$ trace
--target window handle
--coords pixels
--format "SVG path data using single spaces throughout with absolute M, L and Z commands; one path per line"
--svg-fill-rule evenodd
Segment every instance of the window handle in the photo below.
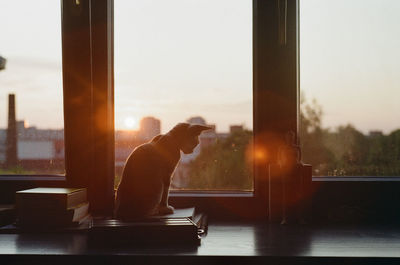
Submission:
M 278 41 L 281 46 L 286 46 L 287 40 L 287 0 L 277 0 L 278 2 Z

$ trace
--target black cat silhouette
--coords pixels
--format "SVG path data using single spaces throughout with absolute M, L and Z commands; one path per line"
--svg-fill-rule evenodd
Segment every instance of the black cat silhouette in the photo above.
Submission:
M 115 209 L 115 216 L 119 219 L 132 219 L 144 217 L 157 214 L 164 214 L 173 213 L 174 208 L 168 204 L 169 189 L 172 175 L 180 158 L 180 151 L 186 154 L 193 152 L 193 149 L 198 145 L 199 141 L 198 137 L 202 131 L 210 129 L 209 127 L 201 125 L 193 125 L 186 123 L 179 123 L 171 130 L 167 134 L 154 137 L 150 142 L 143 144 L 134 149 L 127 160 L 123 172 L 122 178 L 117 190 Z

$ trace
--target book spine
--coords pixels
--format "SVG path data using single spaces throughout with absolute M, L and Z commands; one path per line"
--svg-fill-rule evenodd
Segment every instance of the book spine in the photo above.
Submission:
M 33 209 L 50 210 L 63 209 L 67 209 L 67 200 L 66 196 L 55 195 L 47 196 L 37 196 L 17 195 L 16 198 L 16 204 L 18 212 L 23 211 L 32 211 Z
M 84 190 L 79 190 L 79 191 L 68 194 L 67 201 L 67 206 L 65 207 L 70 208 L 76 206 L 83 203 L 87 202 L 87 193 L 86 189 L 82 189 Z

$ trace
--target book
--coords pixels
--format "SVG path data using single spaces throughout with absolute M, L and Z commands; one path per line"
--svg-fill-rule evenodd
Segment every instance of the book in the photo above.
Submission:
M 192 207 L 188 208 L 181 208 L 175 209 L 174 213 L 171 214 L 154 216 L 150 217 L 150 219 L 178 219 L 187 218 L 194 222 L 196 225 L 198 229 L 199 234 L 203 235 L 207 233 L 208 227 L 208 219 L 207 215 L 201 212 L 198 212 L 195 207 Z
M 51 211 L 56 210 L 65 210 L 86 202 L 87 200 L 87 193 L 86 189 L 82 188 L 36 188 L 32 189 L 18 191 L 16 193 L 16 207 L 18 212 L 30 211 L 39 209 L 42 210 L 47 210 Z
M 90 242 L 97 244 L 123 244 L 164 243 L 193 244 L 197 245 L 200 243 L 199 230 L 197 224 L 193 221 L 196 215 L 194 208 L 188 208 L 184 209 L 175 209 L 174 214 L 148 217 L 144 219 L 138 219 L 129 221 L 113 219 L 104 220 L 94 219 L 89 230 L 89 236 Z
M 38 209 L 26 211 L 22 211 L 18 212 L 17 224 L 21 226 L 61 226 L 78 225 L 84 221 L 89 215 L 89 204 L 90 203 L 86 202 L 70 208 L 63 210 L 54 210 Z
M 54 226 L 44 225 L 21 225 L 14 222 L 10 224 L 0 227 L 0 234 L 41 234 L 52 233 L 50 234 L 59 233 L 87 233 L 90 228 L 92 221 L 92 216 L 89 214 L 77 222 L 69 225 Z
M 92 243 L 101 244 L 132 244 L 136 243 L 140 244 L 145 243 L 193 243 L 198 244 L 200 240 L 198 233 L 197 226 L 189 219 L 171 219 L 162 219 L 150 221 L 123 221 L 114 219 L 108 220 L 95 220 L 92 221 L 89 231 L 89 238 Z
M 11 224 L 15 219 L 15 209 L 14 205 L 0 205 L 0 226 Z
M 175 213 L 163 215 L 157 215 L 149 217 L 147 218 L 154 219 L 165 219 L 184 218 L 188 218 L 192 220 L 195 216 L 195 211 L 196 213 L 195 207 L 189 207 L 191 208 L 187 208 L 175 209 L 174 212 Z

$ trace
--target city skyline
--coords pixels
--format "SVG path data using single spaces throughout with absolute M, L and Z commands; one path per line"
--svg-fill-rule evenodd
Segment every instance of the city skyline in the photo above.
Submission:
M 166 131 L 189 116 L 201 115 L 223 131 L 228 131 L 229 124 L 243 124 L 246 128 L 252 129 L 252 13 L 251 1 L 210 1 L 184 1 L 172 0 L 167 4 L 162 1 L 115 1 L 115 75 L 116 129 L 123 129 L 125 120 L 130 118 L 138 120 L 144 116 L 155 116 L 163 121 L 162 131 Z M 301 90 L 310 101 L 314 97 L 324 109 L 323 126 L 332 128 L 350 123 L 365 133 L 372 130 L 380 130 L 387 133 L 400 127 L 400 106 L 395 99 L 400 98 L 400 81 L 396 73 L 400 66 L 400 29 L 396 26 L 399 21 L 397 14 L 400 9 L 400 2 L 395 0 L 356 0 L 348 1 L 308 0 L 300 2 L 300 70 Z M 17 93 L 17 117 L 41 128 L 63 128 L 61 58 L 60 1 L 26 1 L 24 10 L 17 2 L 0 2 L 0 9 L 5 11 L 0 24 L 2 48 L 0 55 L 8 59 L 6 69 L 0 72 L 0 106 L 6 106 L 7 93 Z M 4 115 L 0 109 L 0 127 L 5 127 L 7 113 L 4 107 Z M 34 15 L 43 10 L 55 10 L 39 17 Z M 205 21 L 201 19 L 205 14 L 209 18 Z
M 154 120 L 158 123 L 157 127 L 159 127 L 159 133 L 166 133 L 162 131 L 162 120 L 157 117 L 151 116 L 146 116 L 134 121 L 129 118 L 124 122 L 128 123 L 124 125 L 127 128 L 115 128 L 115 131 L 128 131 L 134 133 L 140 132 L 142 129 L 147 130 L 148 125 L 143 122 L 147 122 L 150 120 Z M 244 129 L 249 129 L 242 124 L 229 124 L 229 131 L 219 131 L 216 125 L 212 123 L 210 123 L 200 115 L 192 116 L 186 118 L 182 122 L 212 126 L 214 131 L 221 133 L 226 133 L 231 131 L 233 127 L 240 127 Z M 46 128 L 38 126 L 35 124 L 30 124 L 28 120 L 20 119 L 16 119 L 17 126 L 19 130 L 24 129 L 32 129 L 46 131 L 60 131 L 65 128 Z M 0 130 L 7 131 L 7 126 L 3 127 L 0 127 Z M 199 120 L 201 122 L 195 122 Z M 168 131 L 173 128 L 169 128 Z

